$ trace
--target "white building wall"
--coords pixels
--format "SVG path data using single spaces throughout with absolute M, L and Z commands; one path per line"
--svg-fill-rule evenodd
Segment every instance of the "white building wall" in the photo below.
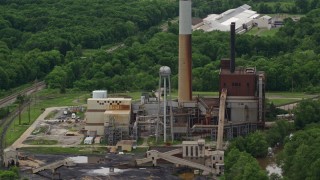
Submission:
M 88 131 L 97 131 L 97 135 L 99 135 L 103 136 L 104 134 L 105 126 L 109 124 L 109 120 L 112 115 L 115 120 L 117 122 L 115 122 L 118 126 L 128 130 L 129 132 L 129 126 L 131 114 L 131 99 L 127 98 L 89 98 L 87 102 L 86 122 L 85 129 Z
M 104 112 L 86 112 L 86 115 L 87 123 L 104 123 Z
M 258 19 L 254 19 L 254 21 L 257 25 L 258 28 L 269 28 L 271 24 L 271 19 L 266 18 L 262 17 Z
M 233 123 L 239 122 L 243 123 L 244 122 L 257 122 L 258 120 L 258 101 L 256 100 L 250 100 L 248 101 L 244 100 L 240 100 L 236 101 L 234 100 L 231 102 L 227 100 L 227 108 L 230 108 L 231 110 L 231 119 Z

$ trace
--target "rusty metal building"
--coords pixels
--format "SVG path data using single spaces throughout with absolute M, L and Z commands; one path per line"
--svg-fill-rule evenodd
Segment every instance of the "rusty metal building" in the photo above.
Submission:
M 221 59 L 220 80 L 220 86 L 219 93 L 223 89 L 227 89 L 226 111 L 226 118 L 225 129 L 226 137 L 230 138 L 241 135 L 245 135 L 252 131 L 255 131 L 259 127 L 263 127 L 264 125 L 265 109 L 264 105 L 265 101 L 265 76 L 264 72 L 258 71 L 252 67 L 240 67 L 236 68 L 235 61 L 235 23 L 231 23 L 230 30 L 230 59 Z M 212 128 L 212 137 L 215 138 L 216 136 L 216 130 Z

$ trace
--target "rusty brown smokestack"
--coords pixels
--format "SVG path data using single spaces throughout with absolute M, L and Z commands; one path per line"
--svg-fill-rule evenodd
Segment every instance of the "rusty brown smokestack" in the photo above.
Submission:
M 230 31 L 230 71 L 232 74 L 235 70 L 235 22 L 231 22 Z
M 192 24 L 191 23 L 191 0 L 180 0 L 179 7 L 179 64 L 178 87 L 178 101 L 181 102 L 187 102 L 192 100 L 192 67 L 191 69 L 192 64 L 191 43 Z

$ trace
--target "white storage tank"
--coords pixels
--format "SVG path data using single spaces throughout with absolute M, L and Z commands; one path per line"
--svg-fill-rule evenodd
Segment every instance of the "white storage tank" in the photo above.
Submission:
M 145 104 L 145 96 L 141 96 L 141 105 Z
M 107 90 L 96 90 L 92 92 L 93 96 L 92 98 L 107 98 Z

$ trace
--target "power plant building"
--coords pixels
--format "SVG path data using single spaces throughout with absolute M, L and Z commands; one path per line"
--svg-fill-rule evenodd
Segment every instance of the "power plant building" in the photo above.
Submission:
M 131 98 L 88 98 L 87 102 L 86 123 L 85 128 L 88 132 L 92 131 L 96 131 L 96 134 L 100 136 L 104 136 L 106 132 L 106 128 L 112 126 L 116 126 L 117 128 L 121 128 L 122 133 L 129 134 L 129 127 L 131 116 Z
M 96 130 L 96 134 L 104 137 L 108 145 L 116 145 L 129 151 L 131 147 L 125 145 L 136 141 L 122 141 L 130 139 L 136 140 L 140 137 L 155 137 L 158 142 L 162 137 L 165 144 L 176 139 L 184 140 L 181 148 L 163 153 L 155 150 L 148 151 L 146 157 L 137 161 L 137 165 L 150 162 L 155 166 L 160 158 L 172 163 L 184 165 L 198 169 L 208 173 L 222 174 L 224 170 L 224 140 L 229 140 L 235 137 L 248 134 L 264 126 L 265 78 L 264 73 L 250 67 L 236 67 L 235 56 L 235 38 L 237 33 L 245 28 L 244 24 L 248 25 L 252 24 L 252 19 L 258 16 L 255 12 L 250 10 L 251 6 L 245 5 L 228 11 L 219 16 L 212 16 L 213 23 L 208 21 L 204 23 L 208 29 L 219 28 L 225 31 L 230 31 L 230 58 L 221 60 L 219 79 L 219 97 L 192 97 L 192 45 L 191 0 L 179 0 L 179 46 L 178 98 L 171 100 L 171 84 L 170 80 L 171 70 L 166 66 L 161 67 L 159 73 L 159 89 L 151 94 L 144 92 L 139 101 L 132 103 L 131 98 L 108 98 L 101 94 L 88 99 L 88 106 L 86 114 L 86 124 L 85 129 L 90 132 Z M 215 151 L 205 144 L 205 140 L 201 139 L 210 136 L 212 141 L 217 141 Z M 183 158 L 172 156 L 181 153 Z
M 221 62 L 219 78 L 219 88 L 220 97 L 192 97 L 192 65 L 191 36 L 192 32 L 191 17 L 191 0 L 180 0 L 179 35 L 179 51 L 178 98 L 174 100 L 170 98 L 162 97 L 160 85 L 162 84 L 160 76 L 159 86 L 159 90 L 153 94 L 145 94 L 141 97 L 141 101 L 131 104 L 131 98 L 105 98 L 102 94 L 101 98 L 92 98 L 88 99 L 88 105 L 85 130 L 90 131 L 96 131 L 96 134 L 105 137 L 109 145 L 114 145 L 119 141 L 123 139 L 130 139 L 137 140 L 139 136 L 155 136 L 157 140 L 162 136 L 165 142 L 178 138 L 184 140 L 193 140 L 195 138 L 211 136 L 212 140 L 216 142 L 218 135 L 218 126 L 219 122 L 224 121 L 221 125 L 224 139 L 229 139 L 255 131 L 258 128 L 264 126 L 265 77 L 264 73 L 250 67 L 236 67 L 235 62 L 235 35 L 239 28 L 243 28 L 243 21 L 239 20 L 240 17 L 254 18 L 257 14 L 250 10 L 251 6 L 245 5 L 240 7 L 226 12 L 219 18 L 215 18 L 221 23 L 216 27 L 222 27 L 226 30 L 230 31 L 230 59 L 222 59 Z M 170 92 L 170 74 L 164 78 L 164 87 L 168 84 L 169 90 L 164 89 L 165 92 Z M 169 70 L 169 67 L 162 67 Z M 167 94 L 163 92 L 163 96 Z

